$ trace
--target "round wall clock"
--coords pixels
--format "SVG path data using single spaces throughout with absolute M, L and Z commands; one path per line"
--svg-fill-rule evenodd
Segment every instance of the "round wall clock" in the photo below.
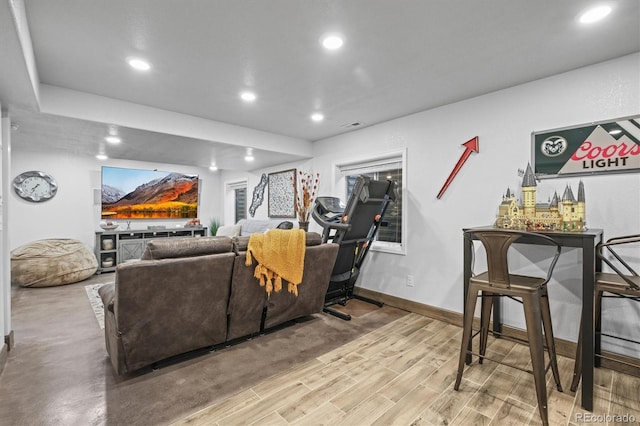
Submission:
M 13 181 L 13 186 L 16 193 L 19 197 L 31 202 L 42 202 L 50 199 L 57 193 L 57 184 L 52 176 L 44 172 L 38 171 L 28 171 L 18 175 Z

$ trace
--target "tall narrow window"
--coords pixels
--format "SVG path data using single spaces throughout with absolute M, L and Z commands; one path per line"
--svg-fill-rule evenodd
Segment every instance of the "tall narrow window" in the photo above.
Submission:
M 235 222 L 237 223 L 239 220 L 247 218 L 247 206 L 246 199 L 247 199 L 246 195 L 247 191 L 246 187 L 241 188 L 235 188 Z
M 351 195 L 357 176 L 364 175 L 377 180 L 391 180 L 396 183 L 397 193 L 397 200 L 389 204 L 371 250 L 384 251 L 394 253 L 405 253 L 404 235 L 406 235 L 405 227 L 406 221 L 405 216 L 406 208 L 404 204 L 403 193 L 405 182 L 404 168 L 405 160 L 405 151 L 402 151 L 370 159 L 339 165 L 338 169 L 341 175 L 339 179 L 344 178 L 345 202 Z
M 242 181 L 226 182 L 225 186 L 224 219 L 223 223 L 228 224 L 237 223 L 239 220 L 247 218 L 247 180 L 240 180 Z

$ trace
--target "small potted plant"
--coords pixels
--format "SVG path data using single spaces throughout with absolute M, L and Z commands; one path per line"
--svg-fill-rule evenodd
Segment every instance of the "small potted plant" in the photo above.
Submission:
M 209 228 L 209 232 L 211 236 L 215 236 L 217 233 L 218 228 L 220 227 L 220 223 L 218 219 L 216 218 L 211 218 L 209 223 L 210 227 Z
M 306 171 L 298 170 L 295 200 L 295 210 L 298 220 L 300 229 L 308 230 L 309 216 L 315 200 L 319 182 L 319 173 L 315 173 Z

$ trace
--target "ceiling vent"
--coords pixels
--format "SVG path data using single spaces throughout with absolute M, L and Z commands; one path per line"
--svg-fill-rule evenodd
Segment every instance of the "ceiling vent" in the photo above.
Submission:
M 347 128 L 353 128 L 362 127 L 364 123 L 356 121 L 356 122 L 345 124 L 344 124 L 340 127 Z

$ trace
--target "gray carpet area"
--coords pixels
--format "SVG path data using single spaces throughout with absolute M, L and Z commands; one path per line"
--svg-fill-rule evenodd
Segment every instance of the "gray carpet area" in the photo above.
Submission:
M 347 322 L 326 314 L 318 314 L 305 318 L 294 324 L 213 352 L 205 351 L 197 355 L 166 364 L 156 371 L 148 369 L 126 376 L 115 376 L 104 346 L 104 337 L 88 300 L 85 285 L 107 282 L 113 279 L 113 274 L 96 275 L 85 282 L 59 287 L 39 288 L 12 288 L 13 323 L 16 345 L 9 353 L 8 361 L 0 378 L 0 417 L 2 425 L 158 425 L 169 424 L 213 403 L 227 398 L 273 375 L 325 353 L 383 325 L 403 316 L 406 312 L 389 307 L 379 308 L 353 300 L 347 307 L 355 317 Z

